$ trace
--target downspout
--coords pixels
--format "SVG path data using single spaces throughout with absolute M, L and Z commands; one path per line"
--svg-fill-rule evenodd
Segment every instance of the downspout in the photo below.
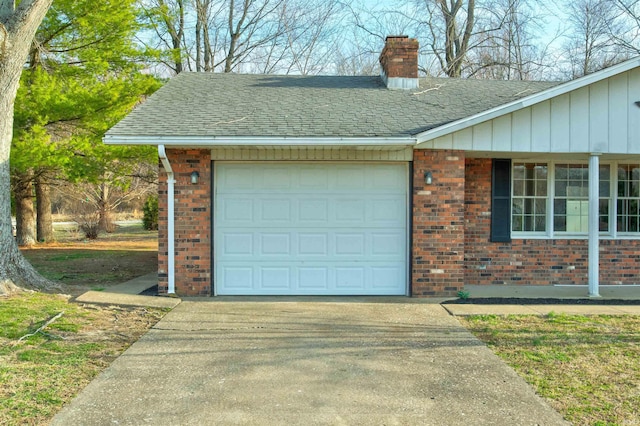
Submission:
M 174 174 L 166 154 L 164 145 L 158 145 L 158 151 L 159 157 L 167 174 L 167 195 L 168 223 L 167 228 L 168 250 L 168 288 L 167 292 L 171 295 L 175 294 L 175 232 L 174 228 L 175 216 L 174 184 L 175 184 Z

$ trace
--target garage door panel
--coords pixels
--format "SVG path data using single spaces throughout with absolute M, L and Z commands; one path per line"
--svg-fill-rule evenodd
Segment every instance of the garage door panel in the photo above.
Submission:
M 352 258 L 365 257 L 365 233 L 345 233 L 337 232 L 335 235 L 335 255 L 339 257 L 342 256 L 348 256 Z
M 290 275 L 291 271 L 288 265 L 284 265 L 280 266 L 259 266 L 261 280 L 259 283 L 259 288 L 270 289 L 287 290 L 291 289 Z
M 217 294 L 293 294 L 346 295 L 387 294 L 406 295 L 407 277 L 407 165 L 294 163 L 254 163 L 248 164 L 216 163 L 214 214 L 214 269 Z M 234 182 L 240 175 L 243 182 Z
M 394 233 L 386 232 L 371 232 L 371 254 L 375 256 L 384 256 L 387 258 L 401 256 L 404 249 L 406 235 L 403 229 Z
M 360 267 L 348 266 L 341 267 L 336 267 L 335 271 L 336 273 L 336 288 L 343 290 L 341 291 L 348 290 L 355 291 L 353 290 L 362 291 L 365 287 L 365 268 L 361 266 Z
M 219 271 L 220 281 L 219 279 L 220 290 L 224 290 L 227 286 L 243 294 L 247 290 L 252 289 L 254 281 L 253 278 L 253 268 L 249 266 L 239 266 L 221 265 Z
M 298 233 L 298 249 L 297 254 L 301 256 L 318 256 L 325 259 L 329 252 L 329 239 L 327 233 Z
M 297 203 L 298 210 L 297 221 L 300 225 L 310 225 L 327 222 L 329 218 L 329 200 L 325 198 L 326 199 L 299 199 Z
M 375 266 L 371 268 L 372 275 L 371 278 L 372 287 L 376 289 L 381 290 L 387 289 L 392 290 L 395 286 L 395 281 L 398 274 L 402 273 L 397 266 L 393 266 L 383 267 Z
M 291 235 L 288 233 L 259 233 L 256 235 L 260 241 L 260 251 L 256 254 L 259 256 L 270 256 L 279 255 L 290 256 L 292 255 L 291 248 Z
M 224 255 L 232 256 L 245 255 L 253 255 L 254 251 L 253 244 L 254 233 L 229 232 L 223 235 L 224 244 L 221 246 L 224 250 Z
M 328 289 L 329 275 L 329 271 L 327 267 L 297 267 L 298 279 L 298 285 L 301 290 L 307 289 L 312 290 L 324 290 Z

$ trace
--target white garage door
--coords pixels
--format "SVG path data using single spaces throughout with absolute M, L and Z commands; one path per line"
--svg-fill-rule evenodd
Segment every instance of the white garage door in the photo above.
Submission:
M 233 163 L 215 162 L 214 264 L 216 293 L 220 295 L 405 295 L 407 291 L 407 243 L 408 169 L 406 164 L 357 163 Z

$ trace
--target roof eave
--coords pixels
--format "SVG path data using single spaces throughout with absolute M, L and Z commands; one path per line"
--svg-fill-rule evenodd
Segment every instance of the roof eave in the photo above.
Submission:
M 155 136 L 113 135 L 107 133 L 103 140 L 105 144 L 112 145 L 164 145 L 168 147 L 185 147 L 196 146 L 200 147 L 233 146 L 306 146 L 310 145 L 335 146 L 415 146 L 416 138 L 412 136 L 394 137 L 271 137 L 258 136 L 226 137 L 204 136 Z
M 640 56 L 594 73 L 558 85 L 529 96 L 502 105 L 465 118 L 454 121 L 417 134 L 416 137 L 418 147 L 421 144 L 446 135 L 519 110 L 564 94 L 581 88 L 605 79 L 630 70 L 640 66 Z

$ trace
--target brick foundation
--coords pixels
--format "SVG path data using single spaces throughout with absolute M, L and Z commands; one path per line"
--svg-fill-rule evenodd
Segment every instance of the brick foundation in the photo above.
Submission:
M 211 163 L 210 150 L 199 150 L 195 149 L 183 150 L 168 149 L 167 155 L 174 172 L 176 182 L 174 187 L 175 201 L 175 277 L 176 293 L 181 296 L 211 296 Z M 158 254 L 159 292 L 166 293 L 168 284 L 167 213 L 167 174 L 161 166 L 159 186 L 159 249 Z M 199 183 L 194 185 L 189 182 L 192 171 L 199 172 Z
M 412 295 L 417 297 L 424 296 L 448 296 L 453 295 L 464 287 L 464 213 L 465 191 L 465 159 L 463 151 L 415 151 L 413 167 L 412 282 Z M 432 173 L 432 185 L 426 185 L 424 177 L 426 170 Z
M 535 285 L 566 284 L 588 284 L 588 239 L 515 239 L 508 243 L 494 243 L 489 241 L 490 231 L 491 185 L 491 159 L 467 159 L 465 169 L 465 242 L 464 247 L 465 283 L 471 285 L 486 284 Z M 640 251 L 640 240 L 600 240 L 600 283 L 605 284 L 640 284 L 640 263 L 637 258 Z

